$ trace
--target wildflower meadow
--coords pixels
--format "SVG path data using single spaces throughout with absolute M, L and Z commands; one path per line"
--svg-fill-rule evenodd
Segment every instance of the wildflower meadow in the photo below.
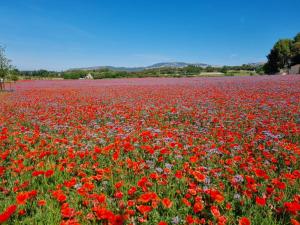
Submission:
M 196 78 L 142 78 L 87 81 L 21 81 L 13 85 L 15 92 L 0 92 L 0 224 L 59 224 L 63 225 L 94 224 L 121 225 L 154 224 L 162 225 L 175 224 L 237 224 L 242 225 L 259 224 L 268 225 L 287 224 L 300 225 L 300 195 L 300 76 L 283 76 Z

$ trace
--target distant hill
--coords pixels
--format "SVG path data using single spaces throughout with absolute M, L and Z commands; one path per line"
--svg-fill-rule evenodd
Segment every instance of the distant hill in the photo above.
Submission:
M 144 69 L 154 69 L 167 67 L 174 68 L 181 68 L 186 67 L 191 65 L 201 67 L 206 67 L 210 66 L 209 64 L 199 63 L 193 63 L 177 62 L 164 62 L 162 63 L 157 63 L 147 67 Z
M 107 69 L 115 71 L 129 71 L 127 72 L 141 71 L 149 69 L 154 69 L 170 67 L 171 68 L 182 68 L 191 65 L 199 67 L 206 67 L 210 66 L 209 64 L 199 63 L 194 63 L 176 62 L 164 62 L 160 63 L 157 63 L 149 66 L 141 67 L 124 67 L 106 66 L 96 66 L 92 67 L 74 68 L 68 70 L 94 70 Z

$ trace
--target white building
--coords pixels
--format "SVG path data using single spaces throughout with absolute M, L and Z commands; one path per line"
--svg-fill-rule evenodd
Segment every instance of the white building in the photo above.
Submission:
M 289 70 L 289 74 L 300 74 L 300 64 L 295 64 L 297 65 L 291 66 L 291 68 Z
M 86 79 L 91 80 L 89 79 L 93 79 L 93 76 L 89 73 L 88 73 L 85 78 Z
M 79 78 L 79 80 L 89 80 L 94 79 L 92 75 L 89 73 L 83 78 Z

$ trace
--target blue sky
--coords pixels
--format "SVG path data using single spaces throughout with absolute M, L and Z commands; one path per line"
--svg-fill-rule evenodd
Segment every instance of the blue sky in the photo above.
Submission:
M 7 55 L 18 69 L 37 69 L 41 68 L 59 70 L 75 67 L 103 65 L 128 66 L 139 66 L 168 61 L 200 62 L 218 65 L 235 65 L 252 62 L 264 61 L 267 54 L 274 43 L 280 38 L 291 38 L 300 32 L 300 0 L 164 0 L 51 0 L 0 0 L 0 43 L 6 46 Z

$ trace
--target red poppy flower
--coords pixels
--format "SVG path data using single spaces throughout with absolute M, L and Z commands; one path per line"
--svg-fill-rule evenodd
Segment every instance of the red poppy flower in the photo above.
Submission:
M 167 222 L 163 221 L 161 221 L 157 224 L 160 225 L 168 225 Z
M 135 191 L 136 193 L 137 188 L 135 187 L 131 187 L 128 191 L 128 195 L 134 195 Z
M 76 211 L 74 209 L 70 208 L 68 204 L 66 203 L 64 203 L 61 207 L 61 216 L 64 218 L 71 218 L 75 216 L 76 215 Z
M 162 201 L 163 206 L 166 208 L 171 208 L 173 203 L 172 202 L 169 198 L 163 198 Z
M 300 212 L 300 204 L 297 202 L 288 202 L 284 203 L 284 205 L 287 211 L 291 213 L 292 214 L 296 215 L 298 212 L 299 210 Z
M 291 219 L 291 224 L 294 225 L 300 225 L 300 222 L 295 219 Z
M 50 177 L 54 174 L 54 171 L 53 170 L 49 170 L 44 173 L 45 177 L 49 178 Z
M 243 217 L 239 219 L 239 225 L 251 225 L 251 223 L 249 219 L 245 217 Z
M 66 196 L 63 192 L 62 190 L 57 190 L 52 192 L 53 197 L 55 197 L 59 202 L 63 202 L 66 201 L 67 197 Z
M 212 214 L 215 218 L 219 218 L 221 215 L 219 210 L 217 206 L 211 206 L 210 210 Z
M 152 211 L 152 207 L 145 205 L 138 205 L 140 206 L 136 206 L 139 212 L 143 213 L 141 214 L 146 214 Z
M 186 218 L 186 223 L 188 224 L 192 224 L 196 221 L 194 219 L 191 215 L 187 215 Z
M 106 197 L 105 194 L 96 194 L 96 196 L 95 196 L 97 200 L 101 203 L 104 203 L 106 201 Z
M 117 191 L 114 196 L 116 197 L 114 198 L 121 199 L 123 197 L 123 193 L 121 191 Z
M 203 205 L 201 202 L 196 202 L 193 207 L 194 212 L 197 213 L 203 210 L 204 206 Z
M 264 198 L 256 197 L 256 204 L 260 205 L 261 206 L 267 205 L 266 204 L 266 199 Z
M 5 222 L 13 215 L 17 208 L 17 206 L 15 205 L 10 205 L 10 206 L 6 208 L 6 210 L 2 213 L 0 215 L 0 223 L 4 223 Z
M 22 209 L 18 211 L 18 215 L 21 216 L 25 215 L 26 213 L 27 212 L 23 209 Z
M 154 200 L 158 198 L 157 194 L 153 192 L 147 192 L 149 193 L 145 193 L 140 196 L 138 200 L 140 202 L 144 203 L 148 203 L 150 201 Z
M 99 220 L 108 220 L 110 221 L 114 219 L 114 215 L 113 212 L 112 212 L 109 210 L 105 208 L 97 207 L 96 206 L 93 210 L 95 211 L 96 215 Z
M 46 201 L 44 200 L 39 200 L 38 203 L 39 206 L 45 206 L 46 205 Z
M 193 171 L 193 174 L 195 178 L 198 182 L 203 182 L 205 180 L 206 176 L 199 172 L 195 171 L 194 173 Z
M 28 193 L 26 192 L 20 192 L 22 193 L 18 193 L 16 197 L 16 202 L 17 200 L 18 205 L 24 205 L 29 197 Z

